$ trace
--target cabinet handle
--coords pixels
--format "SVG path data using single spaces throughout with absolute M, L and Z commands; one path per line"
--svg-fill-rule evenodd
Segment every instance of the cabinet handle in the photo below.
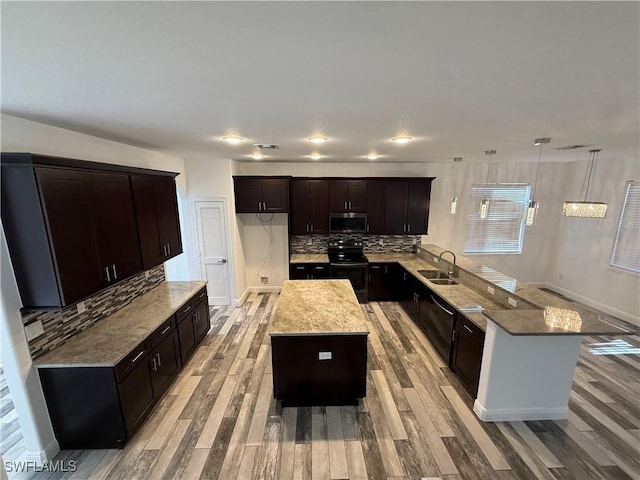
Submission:
M 406 224 L 403 224 L 403 232 L 406 232 Z
M 170 244 L 167 244 L 168 252 L 169 255 L 171 255 L 171 251 Z
M 314 229 L 313 228 L 313 224 L 310 224 L 310 231 L 312 234 Z
M 143 350 L 137 354 L 131 361 L 132 364 L 136 362 L 143 354 L 144 356 L 145 350 Z
M 463 326 L 468 332 L 473 333 L 475 332 L 465 324 L 463 324 Z
M 157 371 L 157 368 L 156 357 L 154 357 L 156 356 L 152 357 L 152 369 L 155 371 Z
M 368 234 L 369 230 L 369 224 L 367 224 L 366 227 L 366 231 Z
M 310 231 L 309 228 L 309 224 L 307 224 L 306 227 L 306 232 L 308 233 Z
M 386 275 L 388 272 L 388 266 L 385 265 L 384 272 Z
M 262 202 L 263 206 L 263 211 L 266 211 L 267 210 L 266 203 L 267 202 Z
M 454 329 L 452 332 L 451 343 L 455 342 L 457 335 L 457 330 Z
M 188 305 L 190 306 L 186 306 L 188 307 L 184 309 L 182 313 L 186 313 L 187 312 L 191 309 L 191 305 Z
M 344 208 L 346 211 L 347 207 L 347 203 L 345 200 L 344 204 Z
M 161 367 L 161 360 L 160 353 L 157 353 L 157 361 L 158 367 Z
M 431 295 L 431 298 L 434 303 L 443 310 L 447 313 L 452 316 L 454 315 L 454 312 L 452 312 L 447 309 L 443 306 L 435 299 L 433 295 Z
M 298 266 L 297 265 L 296 270 L 303 270 L 307 267 L 302 266 Z
M 117 276 L 116 266 L 114 263 L 112 266 L 114 278 L 116 281 L 118 277 Z
M 111 282 L 110 274 L 109 271 L 109 267 L 105 267 L 106 274 L 107 278 L 107 282 Z
M 376 270 L 382 268 L 378 265 L 374 265 L 369 268 Z
M 411 226 L 409 223 L 407 227 L 407 232 L 410 232 L 410 228 Z
M 199 296 L 199 298 L 203 298 L 206 294 L 206 291 L 203 291 Z
M 406 281 L 407 279 L 407 272 L 403 272 L 403 281 Z
M 352 203 L 353 202 L 349 201 L 349 209 L 352 209 Z
M 166 327 L 160 332 L 160 335 L 163 335 L 167 333 L 171 328 L 171 324 L 170 324 Z
M 263 210 L 262 209 L 262 202 L 259 201 L 258 203 L 259 211 Z

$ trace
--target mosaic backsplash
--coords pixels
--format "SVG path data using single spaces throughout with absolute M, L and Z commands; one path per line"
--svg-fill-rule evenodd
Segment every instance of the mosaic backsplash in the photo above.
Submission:
M 34 359 L 60 346 L 82 331 L 86 330 L 97 322 L 127 305 L 135 298 L 149 291 L 165 280 L 164 266 L 160 265 L 148 271 L 149 277 L 143 272 L 84 300 L 86 310 L 82 313 L 78 313 L 77 305 L 73 305 L 62 310 L 54 311 L 34 311 L 21 313 L 24 327 L 40 320 L 42 324 L 44 333 L 28 341 L 30 353 Z
M 329 235 L 292 235 L 290 238 L 290 254 L 303 254 L 326 253 L 327 249 L 327 245 L 330 240 L 337 240 L 346 239 L 362 241 L 363 245 L 364 253 L 388 253 L 411 252 L 415 252 L 415 244 L 420 244 L 421 239 L 421 235 L 382 235 L 333 234 Z M 312 244 L 308 245 L 310 239 Z M 382 245 L 379 243 L 382 239 Z

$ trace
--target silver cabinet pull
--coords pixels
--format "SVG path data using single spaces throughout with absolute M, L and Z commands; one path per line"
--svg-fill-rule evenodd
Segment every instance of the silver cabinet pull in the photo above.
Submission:
M 152 357 L 152 369 L 155 371 L 157 371 L 157 366 L 156 357 L 154 357 L 156 356 Z
M 114 263 L 112 266 L 114 278 L 116 281 L 118 277 L 117 278 L 116 266 Z
M 262 204 L 262 210 L 265 211 L 267 210 L 266 204 L 267 203 L 263 201 Z
M 190 306 L 186 306 L 188 307 L 184 309 L 182 313 L 186 313 L 187 312 L 191 309 L 191 305 L 188 305 Z
M 303 270 L 307 267 L 302 266 L 298 266 L 297 265 L 296 270 Z
M 307 224 L 306 227 L 306 231 L 308 234 L 309 230 L 309 224 Z
M 410 230 L 411 225 L 409 223 L 407 227 L 407 232 L 411 231 Z
M 170 244 L 167 244 L 168 251 L 169 255 L 171 255 L 171 251 Z
M 105 269 L 108 283 L 109 282 L 111 282 L 111 280 L 109 271 L 109 267 L 105 267 Z
M 370 269 L 377 269 L 375 270 L 382 268 L 378 265 L 374 265 L 370 267 L 372 268 Z
M 473 333 L 475 332 L 471 329 L 465 324 L 463 324 L 463 326 L 468 332 Z
M 406 224 L 403 224 L 403 232 L 406 232 Z
M 310 230 L 312 234 L 313 232 L 313 224 L 310 224 Z
M 167 325 L 169 326 L 165 327 L 161 333 L 160 331 L 160 335 L 164 335 L 165 334 L 171 329 L 171 325 Z
M 347 203 L 345 200 L 344 204 L 344 208 L 346 211 L 347 207 Z
M 352 203 L 353 202 L 349 201 L 349 209 L 352 209 Z
M 259 201 L 258 203 L 259 211 L 263 210 L 262 209 L 262 202 Z
M 132 364 L 136 362 L 143 354 L 144 356 L 145 350 L 144 350 L 140 352 L 131 360 L 131 362 Z
M 369 224 L 367 224 L 366 227 L 366 231 L 368 234 L 369 230 Z
M 161 367 L 161 360 L 160 353 L 157 353 L 157 361 L 158 367 Z

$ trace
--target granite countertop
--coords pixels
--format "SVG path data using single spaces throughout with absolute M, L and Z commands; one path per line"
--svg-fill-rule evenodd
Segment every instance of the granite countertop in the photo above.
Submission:
M 374 263 L 391 263 L 400 262 L 404 260 L 410 260 L 416 257 L 414 253 L 404 252 L 392 252 L 390 253 L 366 253 L 369 262 Z
M 34 360 L 33 365 L 37 368 L 95 366 L 114 366 L 189 300 L 194 295 L 207 284 L 203 281 L 187 281 L 185 282 L 163 282 L 147 293 L 135 299 L 128 305 L 111 315 L 106 317 L 88 329 L 80 333 L 64 344 Z
M 322 254 L 292 254 L 290 258 L 290 263 L 329 263 L 328 255 L 326 253 Z
M 284 282 L 270 331 L 270 336 L 317 335 L 355 335 L 368 334 L 369 330 L 365 318 L 349 280 L 289 280 Z

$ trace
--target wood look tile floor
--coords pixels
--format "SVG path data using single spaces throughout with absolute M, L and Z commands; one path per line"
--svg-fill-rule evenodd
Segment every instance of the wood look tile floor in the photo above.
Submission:
M 29 478 L 120 479 L 405 479 L 640 479 L 640 362 L 638 337 L 587 337 L 583 343 L 571 395 L 569 420 L 483 423 L 472 414 L 472 399 L 452 372 L 443 364 L 427 340 L 395 302 L 373 303 L 362 306 L 370 325 L 367 397 L 358 407 L 319 407 L 279 409 L 273 398 L 268 326 L 279 296 L 275 293 L 253 293 L 241 307 L 211 308 L 212 328 L 204 342 L 141 429 L 123 450 L 62 451 L 56 459 L 78 461 L 76 473 L 36 474 Z

